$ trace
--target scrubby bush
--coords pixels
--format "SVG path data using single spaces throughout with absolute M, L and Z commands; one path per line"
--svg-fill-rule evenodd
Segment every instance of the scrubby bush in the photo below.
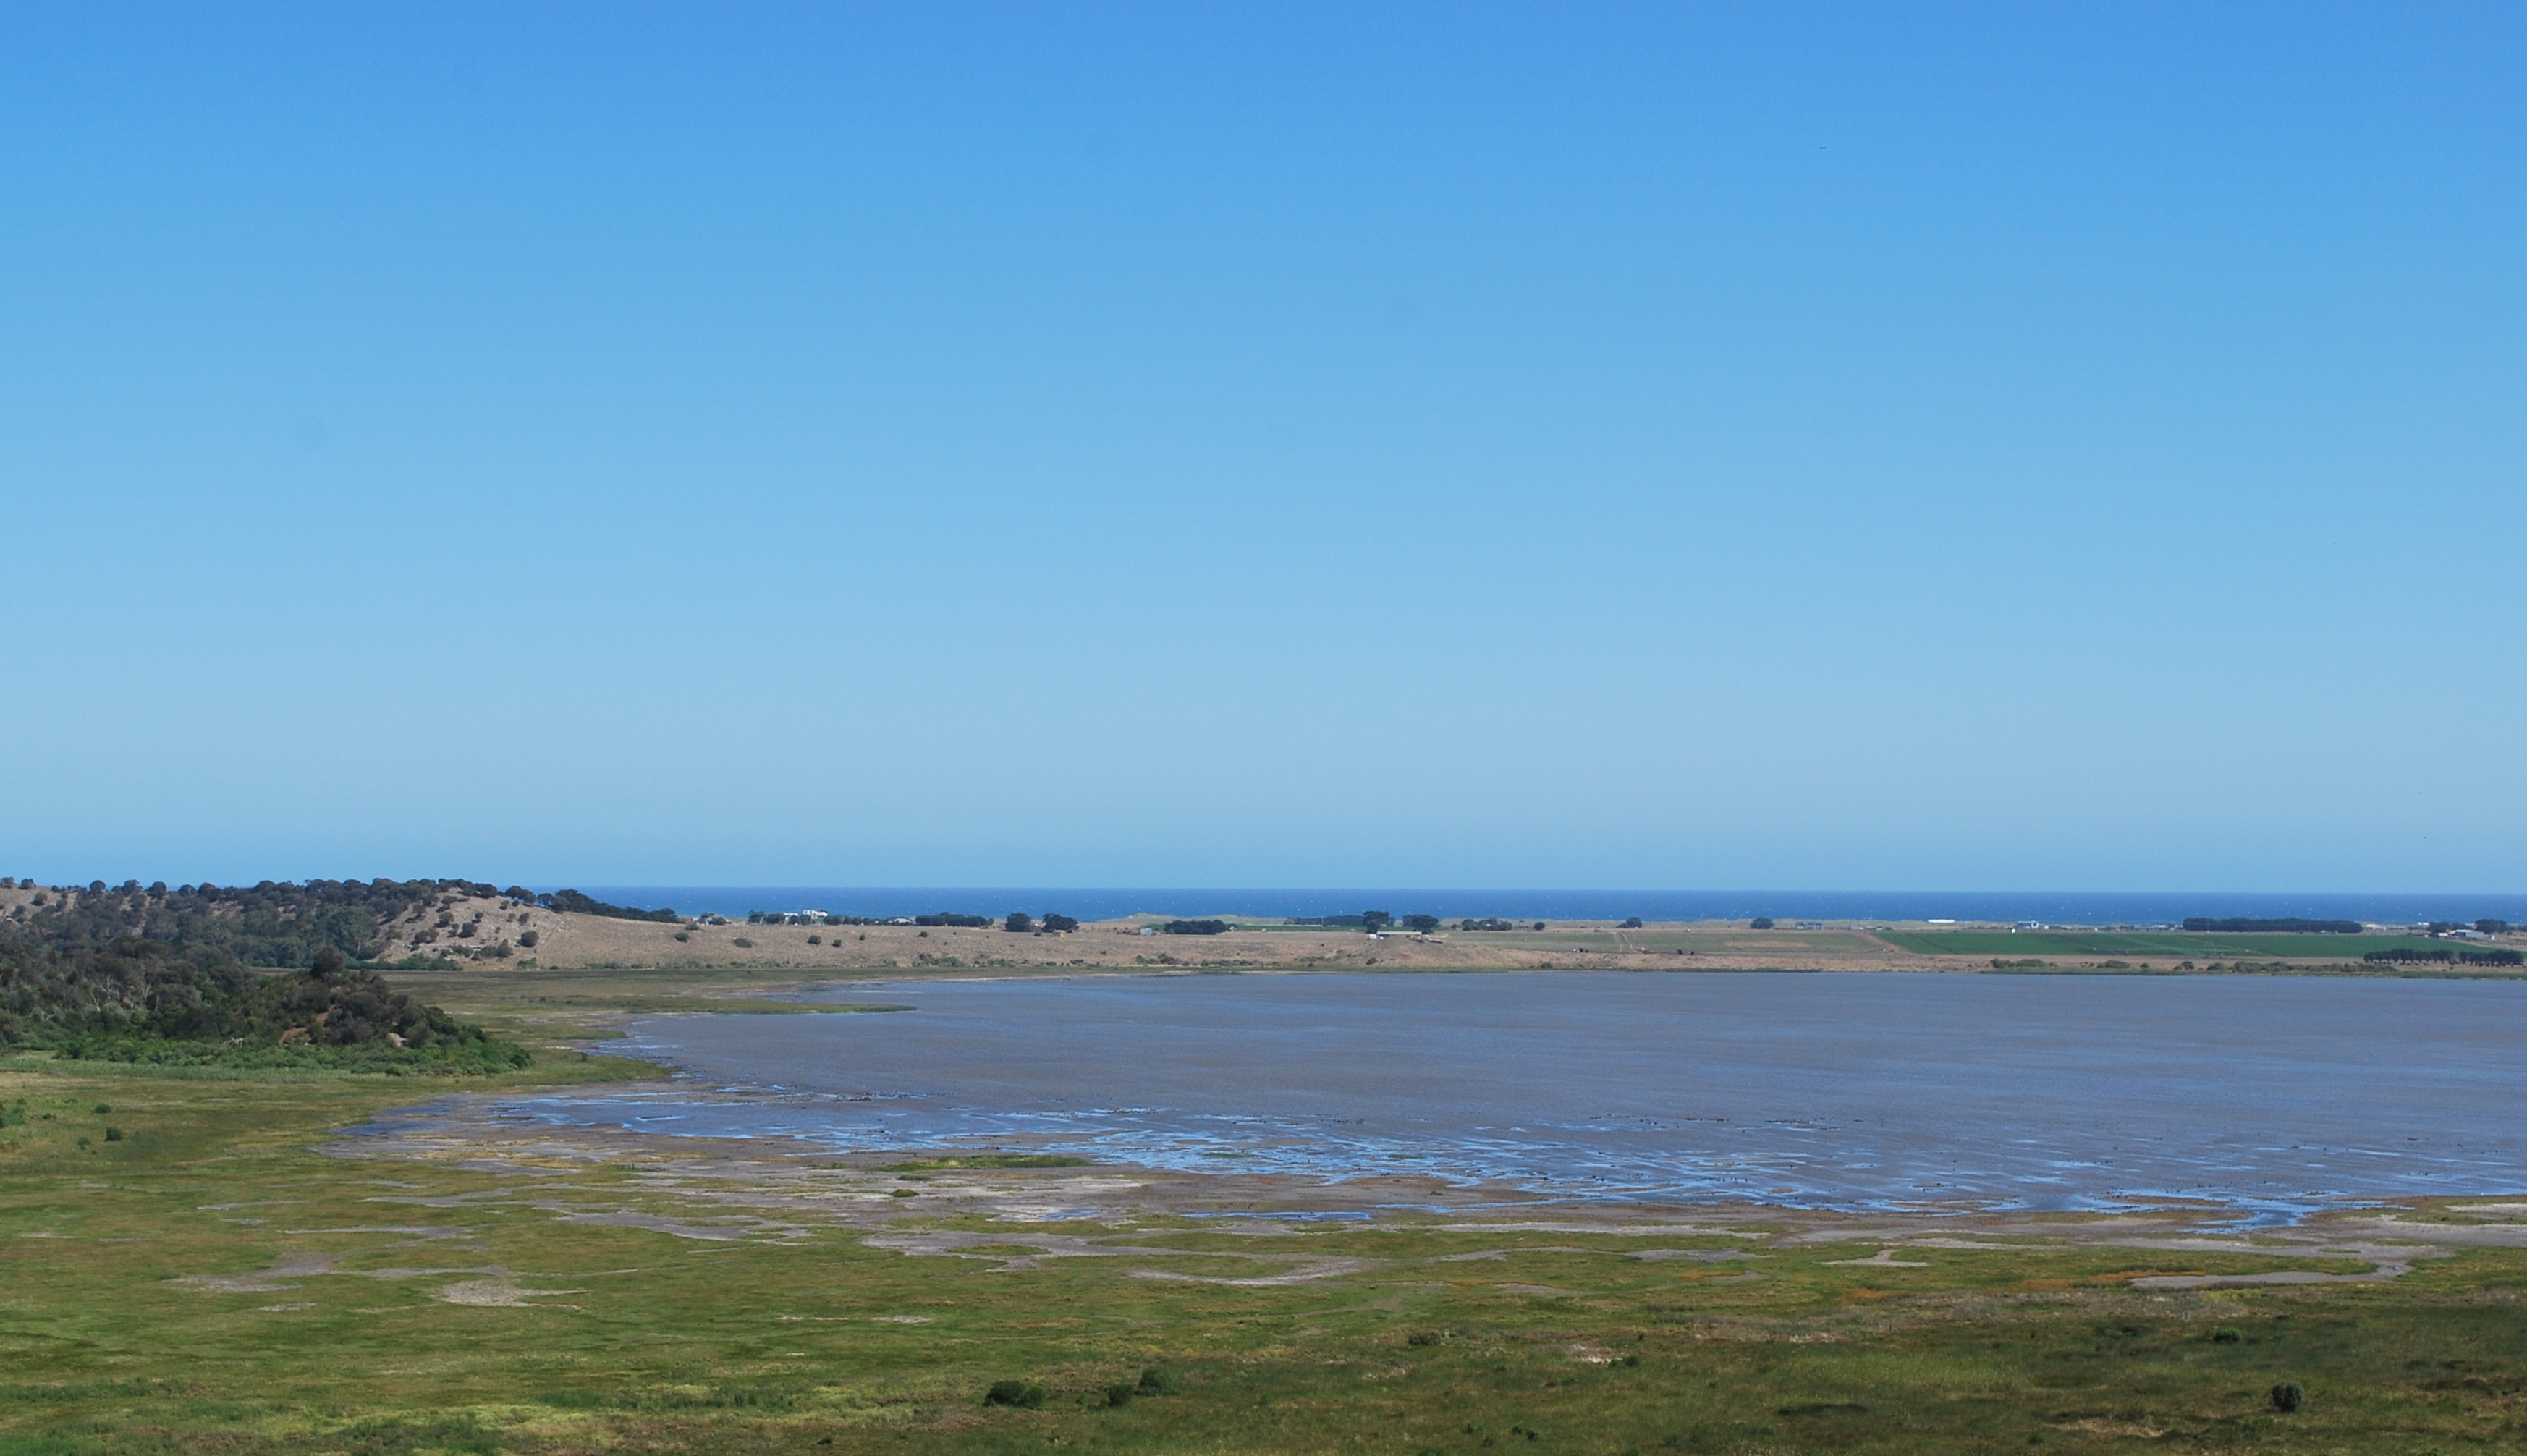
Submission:
M 1050 1398 L 1048 1390 L 1040 1383 L 1014 1379 L 1006 1379 L 993 1382 L 984 1398 L 985 1405 L 1029 1409 L 1041 1409 Z
M 575 890 L 566 889 L 555 893 L 535 896 L 535 903 L 549 910 L 613 918 L 672 922 L 681 918 L 671 908 L 662 908 L 646 910 L 617 906 L 598 901 Z
M 2243 1342 L 2243 1331 L 2234 1326 L 2221 1326 L 2214 1331 L 2211 1337 L 2212 1343 L 2233 1344 Z
M 2284 1381 L 2273 1386 L 2270 1394 L 2271 1406 L 2277 1411 L 2283 1413 L 2295 1413 L 2301 1409 L 2305 1401 L 2305 1395 L 2301 1385 L 2295 1381 Z
M 733 938 L 732 944 L 736 947 L 743 949 L 750 949 L 754 947 L 754 942 L 748 938 L 742 936 Z
M 1141 1372 L 1136 1388 L 1137 1393 L 1143 1396 L 1166 1396 L 1176 1394 L 1180 1387 L 1179 1377 L 1172 1371 L 1163 1367 L 1150 1367 Z
M 1117 1382 L 1104 1386 L 1101 1393 L 1104 1406 L 1117 1408 L 1129 1405 L 1136 1394 L 1136 1387 L 1129 1383 Z
M 1767 930 L 1775 928 L 1775 922 L 1770 916 L 1758 916 L 1749 921 L 1750 928 L 1758 930 Z
M 1032 916 L 1022 911 L 1013 911 L 1006 916 L 1003 927 L 1005 931 L 1012 933 L 1032 933 L 1036 927 Z

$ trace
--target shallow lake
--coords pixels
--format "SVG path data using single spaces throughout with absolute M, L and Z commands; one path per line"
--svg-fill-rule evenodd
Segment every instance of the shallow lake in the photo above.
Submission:
M 1160 1166 L 1345 1175 L 1405 1171 L 1512 1182 L 1561 1197 L 1733 1198 L 1853 1208 L 1938 1204 L 2084 1210 L 2177 1198 L 2219 1200 L 2270 1218 L 2349 1200 L 2527 1189 L 2527 983 L 2340 978 L 1686 973 L 1199 975 L 878 984 L 832 998 L 914 1006 L 900 1014 L 643 1017 L 635 1045 L 740 1098 L 567 1096 L 515 1103 L 518 1116 L 700 1134 L 786 1133 L 849 1148 L 994 1147 L 1076 1152 Z

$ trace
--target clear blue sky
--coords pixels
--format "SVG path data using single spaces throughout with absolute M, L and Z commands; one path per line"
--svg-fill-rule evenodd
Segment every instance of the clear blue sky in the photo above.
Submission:
M 2521 530 L 2527 523 L 2527 13 L 2513 6 L 1408 7 L 58 5 L 0 8 L 1 872 L 84 880 L 460 874 L 525 882 L 2504 890 L 2525 884 Z

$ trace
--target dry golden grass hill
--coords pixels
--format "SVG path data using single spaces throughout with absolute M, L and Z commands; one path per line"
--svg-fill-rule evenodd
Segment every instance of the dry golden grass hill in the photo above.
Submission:
M 1612 922 L 1557 921 L 1511 931 L 1446 931 L 1426 936 L 1230 919 L 1233 929 L 1218 935 L 1165 935 L 1156 915 L 1089 923 L 1067 933 L 1011 933 L 1000 928 L 805 923 L 757 924 L 707 917 L 659 922 L 553 910 L 493 896 L 450 895 L 388 925 L 381 960 L 450 953 L 472 968 L 709 967 L 793 968 L 807 971 L 1111 968 L 1394 969 L 1644 969 L 1806 966 L 1929 969 L 1982 965 L 1982 960 L 1912 955 L 1867 932 L 1850 930 L 1754 931 L 1737 922 L 1677 923 L 1620 929 Z

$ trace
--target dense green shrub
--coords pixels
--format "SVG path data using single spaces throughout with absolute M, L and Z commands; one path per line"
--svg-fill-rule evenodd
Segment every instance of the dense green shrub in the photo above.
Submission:
M 2295 1381 L 2284 1381 L 2273 1386 L 2270 1395 L 2272 1407 L 2278 1412 L 2293 1413 L 2299 1411 L 2306 1401 L 2302 1385 Z
M 662 922 L 672 922 L 682 918 L 671 909 L 640 910 L 616 906 L 601 902 L 575 890 L 566 889 L 558 892 L 535 896 L 535 903 L 555 910 L 616 918 Z
M 1047 1388 L 1039 1383 L 1014 1379 L 1005 1379 L 993 1383 L 985 1394 L 984 1403 L 988 1405 L 1040 1410 L 1050 1398 Z
M 311 948 L 308 970 L 272 974 L 244 965 L 220 945 L 199 939 L 180 945 L 125 929 L 103 945 L 77 937 L 72 927 L 54 926 L 49 943 L 0 933 L 0 1046 L 52 1050 L 66 1059 L 178 1065 L 330 1066 L 386 1071 L 477 1071 L 508 1069 L 528 1063 L 525 1051 L 395 991 L 373 972 L 352 969 L 343 948 L 325 942 Z
M 1164 1396 L 1176 1394 L 1180 1387 L 1179 1378 L 1173 1371 L 1163 1367 L 1150 1367 L 1141 1373 L 1136 1389 L 1138 1394 L 1145 1396 Z

